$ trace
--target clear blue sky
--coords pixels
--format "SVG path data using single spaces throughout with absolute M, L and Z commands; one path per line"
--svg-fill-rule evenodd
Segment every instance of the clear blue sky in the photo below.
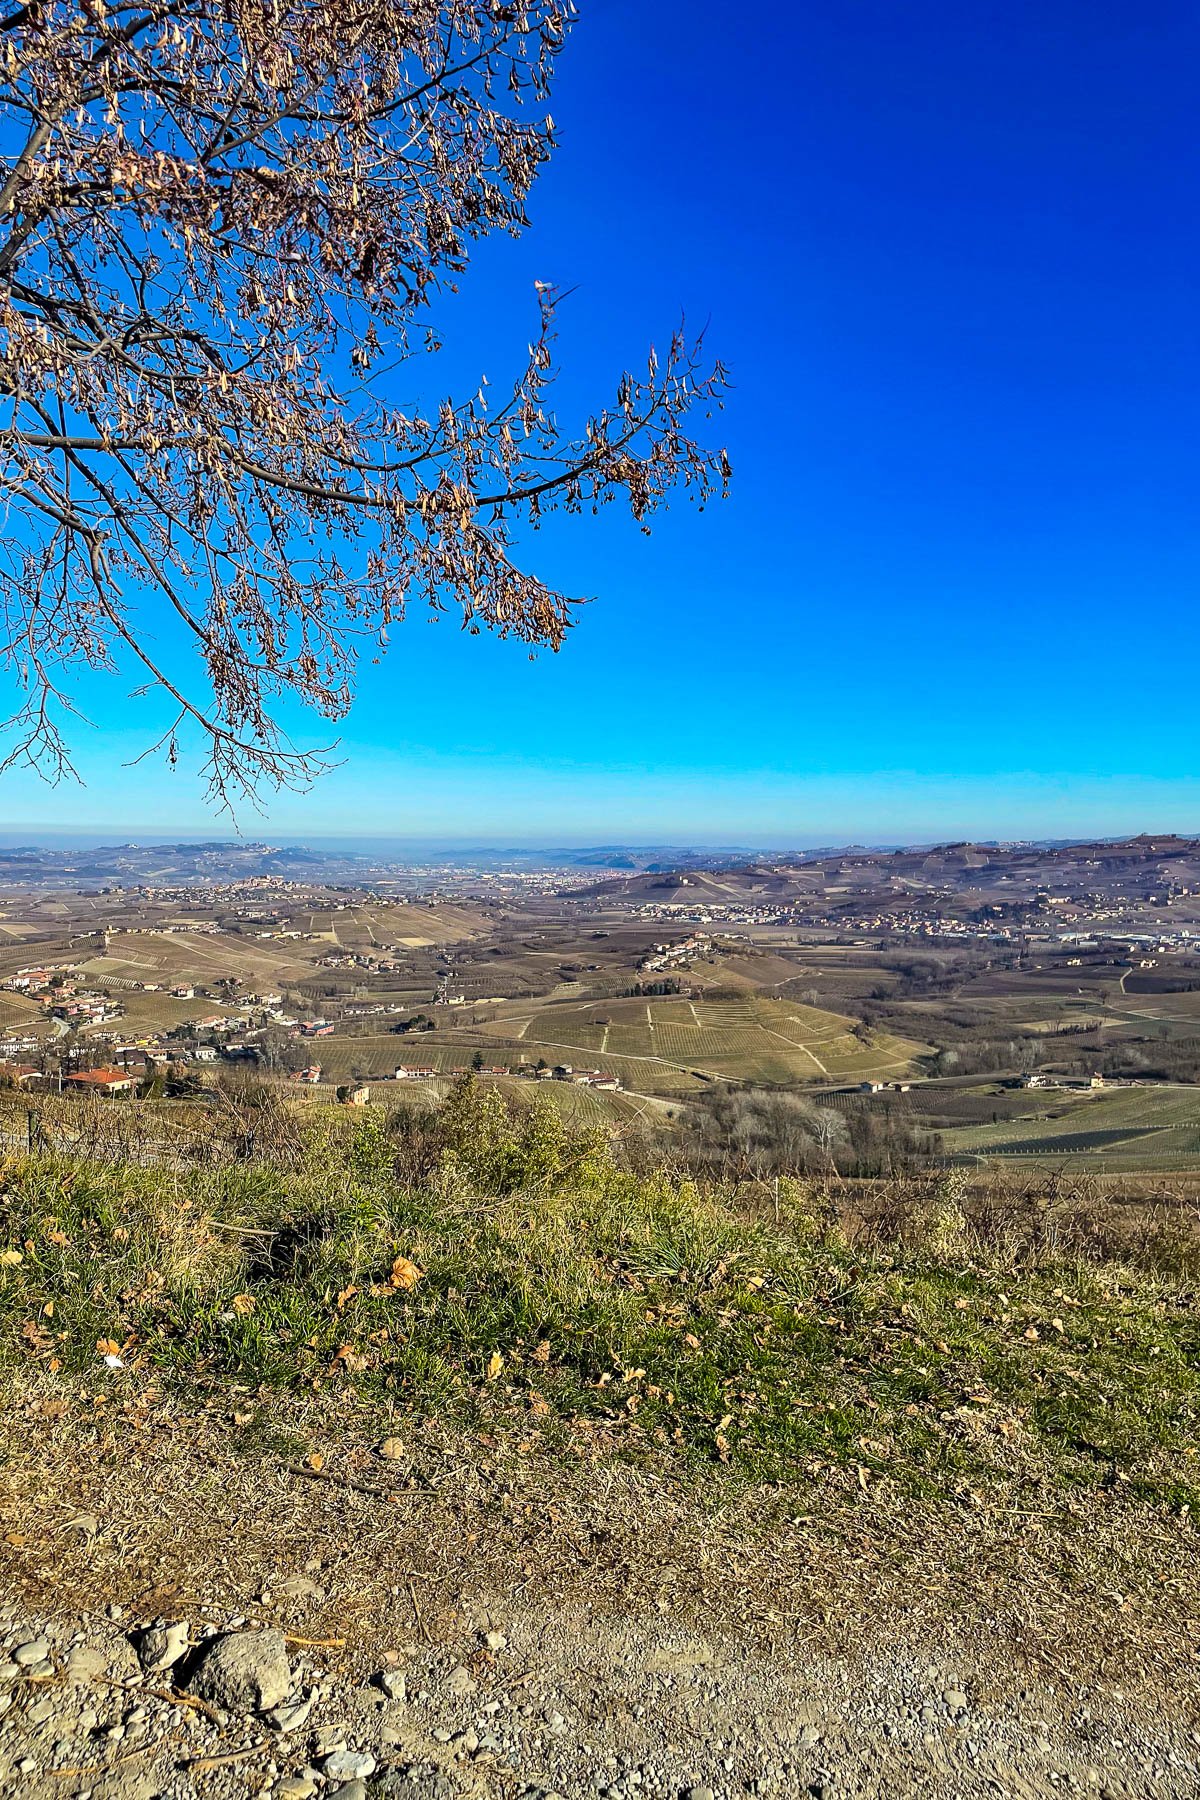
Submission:
M 699 515 L 681 504 L 646 539 L 617 515 L 550 524 L 531 543 L 528 561 L 567 590 L 596 596 L 561 656 L 537 660 L 413 615 L 381 669 L 368 669 L 342 742 L 347 765 L 306 799 L 272 806 L 272 831 L 415 833 L 536 841 L 616 838 L 788 842 L 1200 828 L 1195 728 L 1200 558 L 1200 234 L 1200 15 L 1192 5 L 1071 0 L 779 7 L 732 13 L 712 0 L 587 0 L 552 102 L 564 145 L 533 195 L 534 229 L 518 244 L 489 245 L 446 314 L 449 365 L 503 380 L 529 333 L 534 278 L 577 286 L 564 320 L 562 414 L 688 313 L 731 367 L 736 388 L 723 426 L 737 476 L 731 501 Z M 7 777 L 0 809 L 5 821 L 191 828 L 205 822 L 198 787 L 186 772 L 116 766 L 145 740 L 122 688 L 80 690 L 98 728 L 84 735 L 85 794 Z

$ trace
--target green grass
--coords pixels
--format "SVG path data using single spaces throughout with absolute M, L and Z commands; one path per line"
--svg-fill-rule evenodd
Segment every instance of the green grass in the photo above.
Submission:
M 465 1426 L 528 1430 L 620 1455 L 728 1465 L 754 1479 L 797 1483 L 840 1463 L 914 1493 L 964 1496 L 1001 1479 L 1074 1488 L 1124 1483 L 1160 1507 L 1191 1504 L 1200 1388 L 1200 1325 L 1188 1263 L 1135 1268 L 1095 1255 L 1014 1245 L 1010 1232 L 990 1243 L 963 1223 L 953 1188 L 927 1189 L 893 1237 L 855 1246 L 826 1215 L 824 1198 L 784 1180 L 766 1219 L 750 1216 L 736 1196 L 661 1172 L 637 1176 L 616 1166 L 600 1139 L 574 1136 L 548 1104 L 511 1112 L 497 1093 L 463 1091 L 422 1125 L 322 1116 L 300 1167 L 182 1170 L 103 1167 L 47 1157 L 9 1161 L 0 1230 L 0 1367 L 11 1377 L 31 1368 L 72 1395 L 121 1397 L 156 1378 L 202 1394 L 228 1387 L 356 1394 L 364 1405 L 460 1419 Z M 416 1129 L 437 1151 L 419 1183 L 406 1179 Z M 407 1288 L 400 1257 L 422 1272 Z

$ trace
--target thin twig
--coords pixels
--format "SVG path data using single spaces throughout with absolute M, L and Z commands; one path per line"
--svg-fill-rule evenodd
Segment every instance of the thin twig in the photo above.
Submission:
M 426 1643 L 430 1644 L 432 1640 L 428 1631 L 417 1599 L 413 1582 L 410 1580 L 408 1584 L 408 1590 L 416 1622 L 423 1638 Z

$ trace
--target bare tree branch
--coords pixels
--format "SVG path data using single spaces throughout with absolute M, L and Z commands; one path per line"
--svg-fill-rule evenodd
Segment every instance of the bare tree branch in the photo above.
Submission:
M 295 750 L 276 722 L 278 705 L 297 699 L 330 721 L 349 709 L 360 643 L 377 644 L 414 603 L 537 646 L 560 647 L 576 604 L 515 564 L 511 533 L 555 507 L 578 512 L 623 497 L 642 524 L 674 489 L 703 500 L 726 483 L 727 461 L 683 433 L 685 414 L 719 408 L 727 381 L 680 330 L 571 435 L 548 410 L 558 294 L 539 286 L 540 326 L 511 388 L 493 408 L 487 391 L 402 409 L 388 397 L 397 367 L 438 346 L 422 316 L 433 295 L 458 283 L 478 238 L 523 229 L 528 191 L 555 144 L 545 102 L 574 8 L 564 0 L 170 0 L 140 5 L 41 0 L 0 18 L 0 105 L 8 110 L 15 150 L 0 165 L 0 661 L 25 695 L 12 721 L 10 756 L 59 779 L 71 766 L 55 715 L 69 709 L 72 671 L 133 661 L 173 710 L 150 748 L 175 758 L 180 727 L 202 733 L 214 802 L 242 802 L 264 784 L 307 785 L 328 754 Z M 186 624 L 202 671 L 203 690 L 192 693 L 151 645 L 155 609 L 167 607 Z

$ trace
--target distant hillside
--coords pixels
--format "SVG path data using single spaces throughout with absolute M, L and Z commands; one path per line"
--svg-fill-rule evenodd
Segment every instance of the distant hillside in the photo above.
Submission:
M 898 850 L 844 849 L 809 859 L 780 862 L 747 861 L 743 866 L 708 870 L 691 867 L 614 877 L 582 891 L 581 896 L 636 904 L 785 903 L 791 898 L 842 890 L 884 896 L 931 890 L 957 892 L 968 889 L 1011 899 L 1023 892 L 1104 892 L 1140 880 L 1149 885 L 1200 887 L 1200 840 L 1169 834 L 1109 842 L 1099 841 L 1054 845 L 994 845 L 963 842 Z
M 667 872 L 646 872 L 625 878 L 617 877 L 576 892 L 579 898 L 599 898 L 634 904 L 735 904 L 741 901 L 751 904 L 785 903 L 797 895 L 820 895 L 824 886 L 824 873 L 820 865 L 769 867 L 754 865 L 739 868 L 716 870 L 690 869 Z

